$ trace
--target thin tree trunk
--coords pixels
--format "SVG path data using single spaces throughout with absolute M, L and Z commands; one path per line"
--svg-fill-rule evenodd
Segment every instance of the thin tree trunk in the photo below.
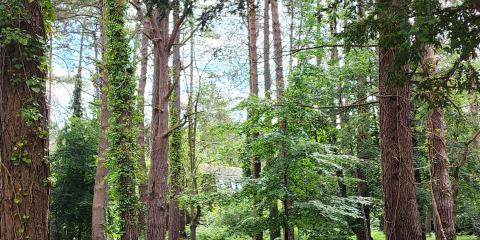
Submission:
M 289 11 L 290 17 L 289 36 L 289 48 L 290 52 L 293 52 L 294 40 L 295 42 L 294 35 L 294 10 L 295 12 L 294 1 L 292 0 L 290 0 L 289 8 L 290 7 Z M 288 64 L 288 70 L 289 72 L 292 71 L 293 65 L 293 54 L 290 54 Z M 274 29 L 273 10 L 273 4 L 272 7 L 272 26 Z M 276 13 L 278 16 L 278 0 L 276 0 L 277 9 L 277 13 Z
M 197 178 L 196 173 L 196 137 L 197 123 L 195 115 L 192 113 L 197 112 L 198 97 L 197 101 L 193 102 L 193 98 L 194 64 L 194 39 L 193 35 L 191 39 L 190 52 L 190 69 L 189 90 L 188 107 L 187 111 L 188 131 L 189 158 L 190 162 L 190 175 L 192 183 L 191 190 L 194 195 L 198 194 Z M 190 206 L 190 240 L 196 240 L 196 232 L 199 216 L 200 218 L 200 206 L 193 203 Z
M 270 36 L 269 38 L 270 32 L 270 25 L 269 23 L 270 19 L 269 14 L 270 4 L 270 0 L 264 0 L 264 40 L 263 38 L 264 44 L 264 50 L 263 48 L 264 54 L 264 84 L 265 98 L 270 100 L 271 96 L 271 91 L 270 93 L 272 82 L 271 83 L 270 65 Z
M 271 79 L 270 60 L 270 22 L 269 24 L 270 18 L 269 14 L 270 10 L 270 0 L 264 0 L 264 84 L 265 98 L 269 100 L 271 99 L 271 87 L 272 83 Z M 278 218 L 278 207 L 277 200 L 274 200 L 271 204 L 269 211 L 270 211 L 270 219 L 277 220 Z M 280 227 L 278 226 L 274 226 L 269 229 L 270 240 L 273 240 L 277 238 L 280 238 L 281 234 Z
M 443 111 L 440 107 L 434 107 L 427 117 L 428 156 L 430 165 L 430 173 L 432 196 L 432 205 L 434 225 L 436 239 L 452 240 L 456 238 L 455 223 L 455 213 L 451 187 L 449 176 L 449 166 L 448 159 L 445 147 L 446 142 L 445 135 L 445 121 Z M 436 58 L 433 46 L 428 44 L 424 46 L 424 53 L 422 57 L 422 67 L 426 78 L 432 77 L 435 73 L 436 63 Z
M 167 45 L 169 28 L 168 13 L 159 20 L 157 20 L 159 15 L 158 10 L 153 11 L 150 22 L 155 31 L 154 50 L 154 66 L 153 83 L 152 104 L 153 108 L 152 113 L 152 134 L 151 169 L 149 177 L 147 232 L 147 240 L 164 240 L 166 232 L 167 220 L 168 166 L 168 135 L 167 137 L 169 116 L 168 107 L 168 65 L 169 51 Z
M 360 121 L 357 130 L 357 157 L 362 161 L 366 163 L 371 157 L 368 150 L 368 141 L 370 138 L 368 121 Z M 362 217 L 356 223 L 360 229 L 356 234 L 358 240 L 372 240 L 370 224 L 370 207 L 367 205 L 359 204 L 360 213 Z M 357 94 L 357 99 L 360 99 L 359 103 L 358 112 L 361 117 L 366 117 L 370 114 L 368 106 L 364 104 L 367 102 L 368 94 L 368 83 L 367 76 L 359 74 L 357 78 L 359 79 L 359 86 Z M 360 197 L 369 197 L 369 189 L 366 180 L 366 176 L 362 166 L 356 168 L 356 176 L 359 181 L 357 185 L 357 192 Z M 364 18 L 364 0 L 358 0 L 358 19 L 361 20 Z
M 108 81 L 105 71 L 101 71 L 99 79 L 100 109 L 100 119 L 99 140 L 98 159 L 97 163 L 94 187 L 94 193 L 92 207 L 92 240 L 104 240 L 105 238 L 107 194 L 107 188 L 105 180 L 107 173 L 105 162 L 106 151 L 108 147 L 106 136 L 106 130 L 108 127 L 109 110 L 108 109 L 107 91 Z M 104 7 L 103 0 L 99 0 L 99 6 L 101 18 L 100 25 L 100 39 L 99 41 L 102 60 L 104 60 L 105 45 L 104 40 L 103 9 Z
M 357 130 L 357 157 L 362 161 L 366 162 L 370 159 L 370 155 L 368 149 L 368 139 L 370 139 L 368 128 L 368 121 L 360 121 Z M 356 234 L 358 240 L 369 240 L 374 239 L 371 237 L 370 220 L 370 207 L 367 205 L 359 204 L 360 213 L 362 217 L 356 224 L 361 228 Z M 356 168 L 356 176 L 359 181 L 357 184 L 357 192 L 359 196 L 364 197 L 368 197 L 369 195 L 368 190 L 369 192 L 368 186 L 366 180 L 366 176 L 362 166 Z M 359 104 L 366 103 L 367 95 L 367 86 L 368 84 L 366 76 L 359 76 L 360 84 L 358 94 Z M 366 117 L 370 113 L 367 105 L 363 105 L 358 107 L 359 115 Z
M 380 140 L 383 198 L 384 210 L 384 226 L 387 239 L 392 240 L 399 240 L 403 239 L 416 240 L 422 239 L 422 232 L 415 194 L 416 190 L 413 167 L 413 150 L 411 121 L 410 88 L 404 67 L 406 63 L 404 59 L 400 59 L 396 56 L 400 50 L 400 39 L 396 39 L 396 45 L 379 48 L 379 76 L 380 110 Z M 388 22 L 384 23 L 384 28 L 380 29 L 380 42 L 384 42 L 391 38 L 388 34 L 395 32 L 408 23 L 406 2 L 402 0 L 391 1 L 380 1 L 382 7 L 379 18 Z
M 249 51 L 250 73 L 250 97 L 258 97 L 259 92 L 258 79 L 258 66 L 257 43 L 257 28 L 256 11 L 255 0 L 247 0 L 248 31 Z M 260 177 L 261 165 L 260 159 L 256 155 L 252 159 L 252 179 L 257 179 Z M 254 239 L 259 240 L 263 239 L 263 232 L 259 232 L 254 234 Z M 257 203 L 255 200 L 254 213 L 258 218 L 261 211 L 256 207 Z M 253 132 L 250 137 L 252 142 L 258 137 L 258 132 Z M 251 117 L 251 112 L 248 113 L 249 117 Z
M 9 11 L 17 17 L 8 22 L 1 23 L 6 27 L 16 28 L 24 34 L 31 36 L 26 45 L 20 44 L 14 40 L 9 44 L 0 44 L 0 204 L 0 239 L 5 240 L 23 240 L 27 239 L 44 240 L 49 240 L 49 178 L 48 151 L 48 114 L 46 94 L 46 68 L 38 68 L 42 66 L 41 59 L 47 55 L 42 46 L 46 38 L 43 14 L 39 1 L 15 1 L 10 4 L 1 4 L 7 8 L 1 11 Z M 26 108 L 33 108 L 37 111 L 39 116 L 21 116 L 20 112 Z M 34 84 L 39 87 L 38 91 L 32 90 L 27 81 L 34 78 Z M 28 52 L 28 56 L 23 55 Z
M 274 52 L 275 72 L 276 90 L 277 100 L 281 105 L 283 102 L 284 89 L 283 70 L 283 62 L 282 49 L 281 32 L 279 15 L 278 6 L 278 0 L 271 0 L 272 27 L 273 31 Z M 289 216 L 292 204 L 292 202 L 288 193 L 288 163 L 284 169 L 283 184 L 287 190 L 287 194 L 283 200 L 284 210 L 286 221 L 284 225 L 284 240 L 294 240 L 294 232 L 293 228 L 289 223 Z M 284 143 L 282 141 L 279 146 L 279 161 L 285 161 L 286 152 Z M 280 128 L 282 132 L 286 132 L 287 121 L 284 117 L 280 117 Z
M 82 69 L 83 57 L 84 47 L 85 33 L 84 29 L 86 24 L 86 18 L 84 18 L 81 25 L 81 32 L 79 54 L 77 73 L 75 77 L 75 83 L 73 93 L 73 98 L 72 102 L 73 116 L 77 117 L 81 117 L 82 115 L 81 99 L 82 87 L 82 73 L 83 67 Z
M 145 156 L 146 152 L 145 135 L 145 125 L 144 121 L 145 115 L 144 109 L 145 101 L 145 89 L 147 77 L 148 57 L 148 45 L 149 41 L 147 36 L 145 34 L 149 29 L 149 21 L 145 17 L 144 13 L 140 5 L 140 7 L 137 11 L 137 16 L 138 20 L 142 22 L 141 33 L 141 43 L 140 54 L 141 58 L 140 63 L 140 74 L 137 93 L 138 99 L 138 106 L 140 118 L 138 127 L 139 129 L 138 142 L 141 152 L 139 161 L 142 172 L 148 177 L 148 170 L 146 166 Z M 140 198 L 142 205 L 140 209 L 139 218 L 139 228 L 142 234 L 145 230 L 146 219 L 146 215 L 147 193 L 147 182 L 143 181 L 140 185 Z M 137 0 L 137 5 L 139 2 Z
M 182 128 L 178 128 L 173 130 L 170 142 L 170 155 L 170 191 L 168 231 L 169 240 L 176 240 L 180 239 L 180 211 L 178 203 L 178 198 L 181 192 L 182 166 L 181 158 L 182 150 Z M 181 92 L 180 85 L 181 63 L 180 54 L 179 35 L 178 33 L 173 48 L 173 80 L 170 88 L 173 88 L 170 107 L 171 115 L 170 121 L 172 127 L 176 126 L 181 120 L 180 115 L 181 114 L 180 97 Z M 179 4 L 177 1 L 173 6 L 173 18 L 174 22 L 179 21 Z

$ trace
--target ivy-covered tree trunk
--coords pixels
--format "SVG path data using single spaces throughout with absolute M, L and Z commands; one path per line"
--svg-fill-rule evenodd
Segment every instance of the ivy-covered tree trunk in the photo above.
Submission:
M 114 232 L 119 235 L 121 240 L 134 240 L 138 239 L 138 230 L 137 226 L 138 216 L 138 203 L 136 177 L 138 162 L 138 149 L 135 117 L 136 111 L 135 107 L 136 101 L 135 95 L 136 87 L 136 82 L 134 78 L 134 68 L 130 60 L 129 53 L 129 47 L 125 29 L 126 9 L 126 5 L 128 2 L 120 0 L 105 0 L 105 32 L 106 42 L 105 63 L 109 81 L 108 104 L 110 112 L 108 134 L 109 146 L 107 158 L 107 164 L 109 172 L 109 202 L 112 206 L 111 219 L 111 223 L 114 227 Z
M 179 126 L 181 119 L 181 104 L 180 99 L 181 95 L 181 84 L 180 82 L 181 66 L 179 36 L 177 35 L 173 48 L 173 74 L 172 83 L 169 88 L 173 89 L 171 97 L 171 102 L 170 108 L 171 112 L 171 116 L 170 121 L 172 130 L 170 142 L 170 195 L 168 221 L 169 226 L 168 228 L 169 240 L 176 240 L 180 239 L 180 216 L 181 218 L 178 199 L 182 189 L 183 184 L 181 184 L 183 167 L 182 166 L 182 133 L 183 129 Z M 174 22 L 179 21 L 179 2 L 175 2 L 173 8 L 173 16 Z
M 384 210 L 384 226 L 387 239 L 405 239 L 418 240 L 422 239 L 422 233 L 416 199 L 416 190 L 413 166 L 413 150 L 411 120 L 410 91 L 409 80 L 405 69 L 408 62 L 406 50 L 401 47 L 408 39 L 402 28 L 408 25 L 408 5 L 406 1 L 402 0 L 387 1 L 381 0 L 378 4 L 381 22 L 379 45 L 379 79 L 380 123 L 380 140 L 383 198 Z
M 455 220 L 455 212 L 450 181 L 449 170 L 449 164 L 446 150 L 445 123 L 443 109 L 437 106 L 433 108 L 426 118 L 426 127 L 428 143 L 428 157 L 430 165 L 430 175 L 432 195 L 432 205 L 435 233 L 436 239 L 452 240 L 456 239 Z M 434 77 L 437 59 L 432 45 L 426 44 L 424 47 L 424 52 L 422 58 L 422 67 L 426 78 Z M 435 101 L 432 93 L 431 96 L 431 101 Z
M 0 1 L 1 12 L 0 18 L 0 77 L 0 240 L 23 240 L 27 239 L 44 240 L 49 240 L 49 183 L 47 107 L 46 100 L 46 73 L 47 67 L 44 61 L 46 51 L 45 46 L 46 38 L 43 6 L 49 6 L 49 1 L 12 0 L 14 1 Z
M 104 240 L 105 238 L 106 217 L 107 195 L 107 188 L 106 181 L 107 169 L 105 165 L 105 159 L 108 146 L 106 134 L 106 131 L 108 127 L 109 112 L 108 107 L 108 95 L 107 90 L 108 80 L 105 70 L 101 70 L 98 82 L 100 106 L 100 121 L 99 138 L 98 157 L 95 176 L 94 190 L 92 208 L 92 240 Z M 105 47 L 105 42 L 103 18 L 103 9 L 104 7 L 103 0 L 99 0 L 99 6 L 101 18 L 100 25 L 100 51 L 103 59 L 104 59 Z

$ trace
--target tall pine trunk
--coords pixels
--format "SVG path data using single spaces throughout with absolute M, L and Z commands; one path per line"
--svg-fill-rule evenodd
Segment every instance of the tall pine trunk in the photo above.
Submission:
M 257 27 L 256 8 L 254 0 L 247 0 L 248 33 L 249 56 L 250 70 L 250 97 L 259 97 L 258 74 L 258 66 L 257 43 Z M 251 179 L 257 179 L 260 177 L 261 167 L 261 163 L 259 157 L 254 154 L 251 165 L 252 172 Z M 258 202 L 259 201 L 255 200 L 254 213 L 256 217 L 260 217 L 261 210 L 257 208 Z M 254 234 L 254 239 L 259 240 L 263 240 L 263 235 L 262 230 Z M 258 138 L 258 132 L 254 132 L 248 135 L 250 141 L 255 141 L 256 138 Z M 252 115 L 252 111 L 247 114 L 251 117 Z
M 139 120 L 138 127 L 139 131 L 138 140 L 138 144 L 141 152 L 140 153 L 139 163 L 142 171 L 148 177 L 148 170 L 146 166 L 145 156 L 146 154 L 145 131 L 145 125 L 144 121 L 145 117 L 144 107 L 145 103 L 145 89 L 147 77 L 148 57 L 148 45 L 149 41 L 147 36 L 145 34 L 149 29 L 149 22 L 145 17 L 143 10 L 140 8 L 137 13 L 137 17 L 142 23 L 141 31 L 140 56 L 141 56 L 140 63 L 140 74 L 137 92 L 138 100 Z M 140 185 L 140 198 L 142 206 L 141 205 L 139 216 L 139 228 L 142 234 L 145 230 L 146 217 L 145 210 L 147 202 L 147 182 L 144 180 Z
M 384 226 L 387 239 L 392 240 L 418 240 L 422 239 L 422 233 L 416 199 L 416 190 L 413 166 L 413 151 L 411 119 L 410 88 L 406 71 L 408 61 L 404 54 L 406 50 L 401 47 L 408 39 L 401 30 L 408 22 L 407 14 L 409 5 L 403 0 L 388 1 L 382 0 L 378 4 L 380 12 L 379 19 L 384 20 L 380 29 L 379 50 L 380 136 L 382 180 L 384 212 Z
M 196 139 L 197 123 L 195 113 L 197 112 L 198 94 L 195 103 L 194 99 L 193 83 L 194 79 L 194 37 L 192 36 L 190 44 L 190 66 L 189 87 L 188 106 L 187 111 L 188 133 L 188 140 L 190 169 L 191 187 L 191 191 L 194 195 L 198 194 L 198 190 L 196 170 Z M 197 225 L 199 221 L 200 215 L 201 210 L 200 205 L 196 205 L 195 203 L 191 203 L 190 208 L 190 240 L 196 240 L 197 235 L 196 234 Z
M 456 238 L 455 223 L 455 213 L 449 174 L 449 164 L 446 151 L 445 124 L 443 109 L 435 105 L 428 115 L 426 121 L 428 145 L 428 157 L 430 165 L 430 173 L 432 196 L 432 205 L 435 234 L 436 239 L 448 240 L 452 240 Z M 422 66 L 424 74 L 427 79 L 434 76 L 437 61 L 435 55 L 433 45 L 425 44 L 422 59 Z M 429 95 L 433 98 L 435 96 Z
M 283 62 L 282 49 L 281 32 L 279 15 L 278 4 L 278 0 L 271 0 L 272 29 L 273 29 L 274 54 L 275 70 L 276 92 L 277 101 L 280 105 L 283 104 L 284 87 L 283 70 Z M 286 220 L 284 227 L 284 240 L 294 240 L 294 233 L 293 226 L 290 226 L 289 221 L 289 216 L 292 204 L 291 198 L 288 193 L 288 164 L 286 164 L 283 175 L 283 184 L 287 190 L 287 194 L 283 200 L 284 209 L 284 213 Z M 278 155 L 280 161 L 285 161 L 286 154 L 285 145 L 282 139 L 279 146 L 279 157 Z M 279 118 L 280 128 L 283 133 L 285 133 L 287 125 L 287 121 L 284 117 L 280 116 Z
M 269 24 L 270 18 L 269 14 L 270 6 L 270 0 L 264 0 L 264 34 L 264 47 L 263 51 L 264 55 L 264 86 L 265 96 L 266 100 L 271 98 L 271 93 L 270 93 L 272 82 L 271 83 L 270 62 L 270 22 Z
M 107 88 L 108 84 L 108 80 L 106 75 L 106 71 L 102 70 L 101 69 L 98 81 L 98 86 L 100 98 L 100 119 L 99 140 L 98 157 L 96 169 L 93 198 L 92 209 L 92 240 L 105 240 L 106 215 L 107 195 L 106 176 L 108 172 L 105 165 L 105 157 L 108 146 L 108 142 L 106 138 L 106 131 L 108 127 L 109 112 L 108 107 L 108 92 Z M 101 15 L 100 28 L 100 49 L 103 61 L 104 59 L 105 46 L 104 39 L 103 9 L 104 7 L 103 0 L 99 0 L 99 7 Z
M 0 46 L 0 170 L 0 238 L 4 240 L 21 240 L 26 239 L 49 240 L 49 188 L 48 141 L 48 120 L 46 90 L 46 68 L 42 67 L 41 59 L 45 56 L 46 50 L 44 44 L 46 38 L 43 14 L 41 4 L 37 1 L 25 1 L 7 3 L 3 0 L 0 4 L 3 8 L 1 18 L 2 26 L 20 30 L 16 34 L 29 37 L 27 42 L 21 43 L 14 40 L 8 43 L 3 42 Z M 20 114 L 23 110 L 34 111 L 35 114 Z
M 264 0 L 264 87 L 265 97 L 267 100 L 271 100 L 271 85 L 272 85 L 270 65 L 270 15 L 269 17 L 270 9 L 270 0 Z M 277 198 L 271 204 L 269 211 L 270 219 L 277 220 L 278 216 L 278 209 Z M 272 226 L 269 230 L 270 240 L 273 240 L 280 237 L 281 235 L 279 226 Z
M 154 50 L 154 65 L 152 102 L 152 137 L 151 168 L 149 178 L 147 230 L 147 240 L 164 240 L 166 232 L 167 220 L 168 164 L 168 137 L 166 134 L 168 131 L 169 114 L 168 109 L 168 67 L 169 49 L 167 46 L 169 26 L 168 15 L 164 16 L 158 21 L 159 14 L 157 9 L 153 11 L 150 23 L 155 30 Z

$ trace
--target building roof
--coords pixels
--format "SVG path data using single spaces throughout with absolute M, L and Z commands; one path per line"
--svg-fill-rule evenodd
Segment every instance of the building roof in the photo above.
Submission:
M 243 173 L 242 169 L 238 167 L 232 167 L 202 163 L 202 164 L 199 165 L 199 169 L 201 173 L 207 173 L 216 175 L 218 178 L 227 179 L 236 179 L 241 178 L 241 177 Z

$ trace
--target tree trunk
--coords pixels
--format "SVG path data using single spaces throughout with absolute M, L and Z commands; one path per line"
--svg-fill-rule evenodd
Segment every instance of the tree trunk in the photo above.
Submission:
M 42 67 L 41 59 L 46 55 L 44 44 L 46 37 L 42 10 L 39 1 L 16 1 L 6 4 L 4 0 L 0 5 L 4 7 L 3 11 L 7 11 L 15 17 L 8 22 L 4 22 L 2 26 L 17 29 L 22 32 L 22 36 L 27 35 L 31 37 L 25 45 L 15 41 L 0 45 L 0 175 L 0 239 L 5 240 L 21 240 L 26 239 L 49 240 L 49 189 L 48 140 L 48 120 L 46 92 L 46 68 Z M 25 109 L 37 112 L 33 115 L 18 114 Z M 31 84 L 26 83 L 31 80 L 35 81 Z M 25 56 L 26 51 L 29 55 Z
M 138 137 L 134 129 L 137 127 L 134 117 L 137 102 L 135 97 L 136 87 L 132 63 L 130 62 L 128 39 L 126 35 L 125 28 L 126 10 L 127 2 L 116 0 L 106 0 L 105 3 L 105 66 L 107 71 L 109 84 L 108 103 L 108 107 L 110 111 L 109 124 L 108 130 L 109 134 L 108 165 L 109 169 L 110 191 L 109 198 L 114 206 L 111 213 L 111 221 L 119 226 L 118 232 L 120 240 L 134 240 L 138 239 L 138 203 L 136 173 L 138 161 L 136 157 L 137 145 Z
M 79 56 L 77 69 L 77 73 L 75 77 L 75 83 L 73 93 L 72 105 L 73 112 L 73 116 L 80 118 L 82 115 L 82 105 L 81 101 L 82 85 L 82 73 L 83 67 L 82 69 L 83 57 L 84 47 L 86 18 L 84 18 L 80 28 L 81 30 L 80 45 L 79 52 Z
M 154 10 L 150 22 L 155 31 L 154 50 L 154 68 L 153 81 L 152 104 L 153 108 L 152 113 L 152 136 L 151 169 L 149 179 L 147 229 L 147 240 L 165 240 L 167 222 L 168 164 L 168 135 L 167 137 L 169 116 L 168 107 L 168 65 L 169 51 L 167 46 L 169 26 L 168 14 L 157 21 L 159 15 L 158 10 Z
M 279 16 L 278 5 L 278 0 L 271 0 L 272 27 L 273 31 L 274 52 L 275 72 L 276 90 L 277 100 L 281 105 L 283 102 L 284 89 L 283 70 L 283 62 L 282 49 L 281 32 Z M 288 163 L 284 169 L 283 184 L 287 190 L 287 194 L 283 200 L 284 208 L 284 212 L 286 220 L 284 227 L 284 240 L 294 240 L 294 232 L 293 227 L 289 225 L 289 216 L 292 203 L 288 193 Z M 279 161 L 285 161 L 286 152 L 284 143 L 282 141 L 279 145 Z M 280 128 L 282 132 L 286 131 L 287 124 L 287 120 L 280 116 Z
M 456 238 L 455 223 L 455 213 L 451 187 L 449 176 L 449 166 L 448 159 L 445 147 L 446 142 L 445 135 L 445 121 L 443 111 L 440 107 L 434 107 L 427 117 L 427 123 L 428 157 L 430 165 L 430 173 L 432 196 L 432 205 L 434 225 L 436 239 L 448 240 L 452 240 Z M 433 46 L 428 44 L 424 46 L 424 53 L 422 57 L 422 66 L 426 79 L 435 75 L 436 59 Z
M 265 98 L 270 101 L 271 97 L 271 87 L 272 83 L 271 79 L 270 60 L 270 22 L 269 24 L 270 18 L 269 14 L 270 10 L 270 0 L 264 0 L 264 84 Z M 270 219 L 276 220 L 278 217 L 278 207 L 277 200 L 274 200 L 271 204 L 269 211 Z M 279 226 L 274 226 L 269 229 L 270 240 L 273 240 L 277 238 L 280 238 L 281 234 Z
M 173 88 L 171 99 L 170 112 L 171 110 L 171 127 L 177 129 L 174 129 L 171 136 L 170 144 L 170 193 L 168 230 L 169 240 L 176 240 L 180 239 L 180 211 L 178 202 L 178 198 L 180 194 L 182 185 L 181 183 L 182 175 L 182 133 L 183 129 L 177 126 L 181 120 L 181 106 L 180 97 L 181 91 L 180 87 L 181 85 L 180 81 L 181 67 L 180 51 L 179 38 L 178 33 L 173 48 L 173 80 L 170 88 Z M 175 2 L 173 8 L 173 18 L 174 22 L 179 22 L 179 3 Z
M 258 74 L 258 66 L 257 43 L 257 28 L 256 11 L 255 0 L 247 0 L 247 6 L 248 28 L 249 61 L 250 65 L 250 97 L 259 97 Z M 258 156 L 253 156 L 252 161 L 252 179 L 257 179 L 260 177 L 261 165 L 260 158 L 259 160 Z M 260 230 L 260 232 L 254 234 L 254 239 L 259 240 L 263 240 L 263 234 Z M 254 212 L 255 216 L 259 217 L 261 210 L 257 209 L 256 206 L 258 202 L 255 200 Z M 250 137 L 252 142 L 258 137 L 258 132 L 252 132 Z M 251 112 L 248 113 L 249 117 L 251 117 Z
M 270 26 L 269 22 L 270 18 L 269 16 L 270 0 L 264 0 L 264 54 L 264 86 L 265 98 L 270 100 L 271 96 L 271 92 L 270 94 L 271 87 L 272 81 L 271 83 L 270 64 L 270 36 L 269 38 L 270 32 Z
M 101 71 L 99 79 L 100 109 L 100 118 L 99 141 L 98 158 L 95 178 L 93 199 L 92 208 L 92 240 L 105 240 L 106 215 L 107 195 L 107 188 L 105 178 L 107 174 L 107 170 L 105 164 L 105 157 L 108 144 L 106 137 L 106 131 L 108 127 L 109 109 L 108 111 L 107 89 L 108 81 L 105 71 Z M 104 40 L 103 11 L 103 0 L 100 0 L 99 3 L 102 19 L 100 22 L 100 49 L 103 60 L 104 58 L 105 47 Z
M 391 1 L 381 1 L 382 7 L 379 18 L 385 21 L 384 28 L 380 29 L 380 43 L 385 44 L 379 50 L 379 59 L 380 127 L 380 140 L 383 198 L 384 210 L 384 226 L 387 239 L 392 240 L 400 240 L 405 239 L 418 240 L 422 239 L 422 234 L 415 194 L 416 190 L 413 167 L 413 150 L 411 121 L 410 88 L 405 68 L 407 63 L 405 59 L 401 59 L 396 55 L 401 51 L 400 46 L 404 41 L 409 41 L 403 36 L 395 36 L 395 42 L 392 38 L 391 32 L 401 33 L 400 28 L 408 23 L 406 3 L 402 0 Z M 397 17 L 391 17 L 392 13 Z
M 386 83 L 391 81 L 388 75 L 389 70 L 394 63 L 395 54 L 395 50 L 383 48 L 380 52 L 380 121 L 381 154 L 382 168 L 382 180 L 385 221 L 385 229 L 388 239 L 421 239 L 421 229 L 415 195 L 415 181 L 413 173 L 413 158 L 412 131 L 410 125 L 410 89 L 408 83 L 403 86 Z
M 368 121 L 360 121 L 357 130 L 357 157 L 362 161 L 367 162 L 371 157 L 368 150 L 368 141 L 370 138 Z M 367 205 L 359 204 L 360 213 L 362 217 L 356 221 L 359 229 L 356 234 L 358 240 L 372 240 L 370 224 L 370 207 Z M 360 116 L 366 117 L 370 114 L 368 105 L 366 105 L 368 97 L 368 83 L 367 76 L 363 75 L 358 75 L 359 82 L 359 86 L 357 94 L 357 99 L 359 99 L 359 104 L 358 111 Z M 369 197 L 369 189 L 366 180 L 365 172 L 364 172 L 362 167 L 356 167 L 356 176 L 359 181 L 357 185 L 357 192 L 360 197 Z M 358 0 L 358 17 L 361 21 L 364 17 L 364 0 Z
M 142 9 L 138 9 L 137 16 L 140 22 L 142 20 L 141 42 L 141 46 L 140 53 L 141 57 L 140 64 L 140 75 L 137 94 L 138 98 L 138 102 L 139 116 L 140 116 L 138 128 L 139 128 L 138 143 L 141 152 L 139 161 L 142 172 L 148 177 L 148 170 L 146 166 L 145 156 L 146 152 L 145 139 L 145 125 L 144 121 L 145 115 L 144 109 L 145 101 L 145 89 L 147 77 L 148 57 L 148 45 L 149 41 L 147 36 L 143 33 L 149 30 L 149 21 L 143 18 L 145 17 Z M 139 228 L 142 234 L 145 230 L 146 217 L 145 210 L 147 202 L 147 182 L 143 181 L 140 185 L 140 198 L 142 205 L 140 209 L 139 218 Z
M 194 39 L 193 35 L 191 39 L 190 52 L 190 73 L 188 107 L 187 111 L 188 131 L 188 138 L 190 169 L 190 175 L 192 183 L 191 190 L 194 195 L 198 194 L 197 178 L 196 173 L 196 140 L 197 122 L 195 117 L 194 112 L 197 112 L 198 96 L 199 91 L 198 90 L 197 97 L 195 104 L 193 99 L 194 64 Z M 200 206 L 193 203 L 190 206 L 190 240 L 196 240 L 196 230 L 198 222 L 200 215 Z

